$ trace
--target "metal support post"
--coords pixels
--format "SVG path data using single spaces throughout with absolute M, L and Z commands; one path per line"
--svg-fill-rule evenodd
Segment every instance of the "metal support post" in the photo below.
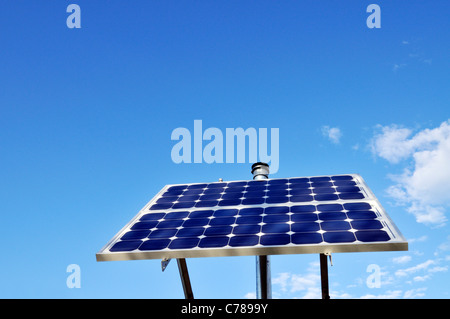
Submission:
M 270 260 L 269 256 L 265 255 L 256 256 L 257 288 L 257 299 L 271 299 L 272 296 L 271 291 L 271 281 L 270 264 Z
M 320 265 L 321 281 L 322 299 L 330 299 L 329 292 L 328 273 L 327 255 L 321 252 L 320 257 Z
M 194 299 L 193 293 L 191 285 L 188 271 L 186 261 L 184 258 L 178 258 L 177 261 L 178 266 L 183 289 L 185 297 L 185 299 Z
M 262 255 L 260 256 L 256 256 L 256 281 L 257 299 L 272 299 L 271 286 L 270 256 L 266 255 Z M 252 172 L 254 180 L 267 180 L 269 173 L 269 165 L 265 163 L 259 162 L 252 165 Z

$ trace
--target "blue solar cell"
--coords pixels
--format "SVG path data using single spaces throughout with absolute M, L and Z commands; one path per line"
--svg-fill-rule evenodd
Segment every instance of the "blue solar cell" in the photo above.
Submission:
M 266 224 L 262 226 L 262 230 L 261 231 L 266 234 L 269 233 L 286 233 L 290 231 L 290 227 L 289 224 L 283 223 L 273 223 L 269 224 Z
M 319 219 L 324 221 L 333 220 L 343 220 L 347 219 L 347 215 L 345 213 L 341 212 L 329 212 L 325 213 L 319 213 Z
M 178 202 L 197 201 L 200 197 L 200 195 L 184 195 L 180 197 L 179 196 Z
M 314 221 L 318 220 L 318 215 L 314 213 L 295 213 L 290 216 L 292 222 L 301 222 Z
M 291 237 L 291 239 L 292 243 L 297 244 L 317 244 L 323 242 L 322 235 L 316 232 L 306 232 L 304 233 L 300 232 L 298 233 L 294 233 Z
M 185 227 L 189 227 L 204 226 L 208 224 L 210 219 L 208 218 L 192 218 L 194 219 L 189 219 L 184 222 L 182 226 Z
M 124 234 L 124 235 L 119 239 L 123 241 L 126 240 L 133 240 L 146 238 L 149 235 L 150 231 L 151 230 L 139 230 L 135 231 L 130 231 Z
M 288 183 L 288 179 L 270 179 L 268 182 L 269 185 L 273 185 L 275 184 L 279 185 L 280 184 L 284 184 Z
M 226 246 L 228 244 L 229 238 L 230 237 L 224 236 L 216 236 L 212 237 L 206 237 L 201 239 L 199 243 L 199 247 L 202 248 L 222 247 Z
M 268 180 L 252 180 L 247 182 L 247 186 L 262 185 L 266 185 L 268 184 Z
M 180 239 L 175 239 L 170 243 L 168 248 L 171 249 L 186 249 L 193 248 L 197 246 L 199 242 L 199 238 L 184 238 Z
M 229 225 L 234 224 L 234 223 L 236 219 L 235 217 L 218 217 L 210 220 L 210 224 L 211 226 L 224 225 Z
M 344 208 L 351 211 L 354 210 L 366 210 L 371 209 L 371 205 L 367 203 L 363 202 L 359 203 L 348 203 L 344 204 Z
M 342 181 L 353 180 L 353 177 L 349 175 L 343 175 L 339 176 L 331 176 L 332 180 L 337 181 Z
M 338 204 L 319 204 L 321 205 L 317 205 L 317 210 L 322 212 L 331 211 L 339 211 L 343 210 L 343 209 L 342 205 Z
M 185 185 L 182 185 L 178 186 L 173 186 L 168 188 L 167 191 L 173 191 L 184 190 L 188 187 Z
M 185 220 L 170 220 L 166 221 L 161 221 L 157 226 L 157 228 L 175 228 L 181 226 L 184 221 Z
M 254 205 L 261 204 L 265 203 L 265 198 L 245 198 L 247 199 L 243 199 L 241 204 L 244 205 Z
M 183 195 L 186 196 L 192 196 L 201 194 L 203 191 L 203 189 L 198 188 L 196 189 L 189 189 L 183 192 Z
M 383 225 L 377 220 L 356 220 L 351 222 L 352 227 L 357 230 L 377 229 L 379 229 L 383 228 Z
M 266 196 L 285 196 L 289 194 L 289 191 L 286 189 L 282 190 L 269 190 L 266 192 Z
M 360 192 L 360 188 L 355 186 L 340 186 L 342 187 L 337 187 L 337 192 L 345 193 L 349 193 Z
M 313 191 L 316 194 L 329 194 L 334 193 L 337 191 L 332 187 L 322 187 L 318 188 L 314 188 Z
M 268 188 L 264 185 L 256 185 L 252 186 L 248 186 L 246 189 L 247 192 L 262 192 L 266 190 Z
M 206 218 L 212 216 L 214 212 L 213 210 L 201 210 L 197 211 L 194 211 L 190 213 L 189 217 L 190 219 L 197 218 Z
M 319 194 L 314 196 L 314 199 L 318 201 L 328 201 L 335 200 L 339 199 L 338 195 L 332 194 Z
M 288 189 L 289 187 L 289 185 L 287 184 L 268 184 L 267 187 L 268 190 L 277 190 Z
M 291 178 L 287 181 L 289 181 L 289 183 L 294 184 L 301 183 L 305 183 L 309 182 L 309 179 L 307 178 Z
M 308 202 L 313 201 L 313 197 L 312 196 L 304 195 L 294 195 L 296 196 L 291 196 L 290 199 L 291 202 Z
M 261 197 L 266 196 L 266 192 L 262 191 L 250 191 L 252 192 L 247 192 L 242 195 L 246 198 L 263 198 Z
M 169 197 L 181 195 L 184 191 L 184 190 L 179 189 L 181 190 L 167 190 L 164 194 L 163 192 L 162 197 Z
M 214 212 L 214 216 L 217 217 L 231 217 L 237 215 L 239 211 L 236 209 L 219 209 Z
M 285 214 L 270 214 L 272 215 L 268 215 L 264 216 L 263 221 L 265 223 L 285 223 L 289 221 L 289 215 Z
M 261 237 L 260 242 L 263 246 L 276 245 L 285 245 L 290 243 L 290 236 L 286 234 L 278 234 L 274 235 L 265 235 Z
M 169 238 L 173 237 L 177 233 L 178 229 L 169 228 L 167 229 L 157 229 L 151 232 L 149 236 L 147 236 L 151 239 L 158 238 Z
M 183 211 L 181 212 L 175 212 L 167 213 L 164 218 L 166 220 L 177 219 L 181 219 L 186 218 L 189 214 L 189 212 L 187 211 Z
M 348 210 L 347 215 L 350 219 L 374 219 L 377 217 L 374 211 L 349 211 Z
M 352 232 L 344 231 L 336 231 L 334 232 L 327 232 L 323 234 L 324 241 L 330 243 L 337 243 L 352 242 L 356 241 L 355 236 Z
M 242 187 L 247 185 L 247 182 L 244 181 L 240 182 L 231 182 L 226 185 L 231 188 L 236 187 Z
M 171 240 L 169 239 L 149 239 L 151 240 L 144 241 L 142 245 L 139 246 L 139 250 L 143 251 L 150 250 L 160 250 L 166 248 L 169 244 Z
M 341 193 L 340 195 L 339 193 L 339 198 L 343 200 L 358 199 L 363 199 L 364 197 L 365 196 L 361 193 Z
M 291 184 L 290 183 L 289 188 L 294 189 L 307 189 L 311 187 L 311 184 L 309 183 L 294 183 L 296 184 Z
M 134 224 L 131 228 L 133 230 L 138 230 L 151 229 L 158 225 L 158 221 L 146 221 L 144 222 L 138 222 Z
M 237 236 L 234 236 L 230 238 L 229 245 L 233 247 L 252 246 L 257 245 L 259 242 L 259 236 L 253 235 L 241 235 Z
M 165 216 L 165 213 L 149 213 L 151 214 L 146 214 L 141 217 L 140 220 L 141 221 L 155 221 L 161 219 Z
M 207 184 L 192 184 L 187 187 L 189 189 L 193 189 L 204 188 L 208 186 Z
M 289 211 L 289 207 L 285 206 L 276 206 L 272 207 L 267 207 L 264 209 L 264 213 L 267 214 L 279 214 L 288 213 Z
M 353 181 L 335 181 L 332 183 L 336 186 L 353 186 L 357 184 Z
M 126 251 L 132 251 L 138 248 L 143 242 L 139 240 L 129 240 L 125 241 L 120 241 L 113 245 L 110 250 L 111 252 Z
M 332 231 L 349 230 L 351 227 L 350 223 L 345 221 L 325 221 L 321 223 L 320 224 L 321 229 L 327 231 Z
M 218 205 L 219 203 L 219 201 L 217 200 L 204 200 L 206 201 L 202 201 L 196 202 L 195 207 L 213 207 Z
M 216 194 L 212 194 L 204 195 L 200 196 L 199 200 L 201 201 L 216 200 L 220 198 L 221 198 L 222 194 L 218 193 Z
M 231 233 L 233 227 L 229 226 L 225 226 L 221 225 L 223 226 L 218 226 L 210 227 L 206 228 L 204 235 L 207 236 L 214 236 L 227 235 Z
M 172 208 L 174 209 L 185 208 L 189 208 L 194 207 L 196 203 L 195 201 L 190 201 L 192 202 L 183 202 L 175 203 Z
M 312 181 L 311 186 L 315 188 L 327 187 L 331 187 L 333 186 L 333 182 L 332 184 L 330 180 L 329 182 L 313 182 Z
M 312 193 L 312 190 L 308 188 L 301 188 L 297 189 L 291 189 L 289 192 L 290 195 L 307 195 Z
M 329 177 L 323 176 L 325 177 L 311 177 L 310 180 L 312 182 L 322 182 L 329 181 L 332 179 Z
M 170 196 L 168 197 L 162 197 L 157 200 L 156 203 L 160 204 L 161 203 L 172 203 L 178 200 L 179 196 Z
M 390 238 L 386 231 L 378 230 L 369 231 L 371 230 L 365 230 L 363 231 L 359 231 L 355 232 L 355 234 L 358 240 L 364 242 L 387 241 L 391 239 Z
M 247 225 L 243 224 L 245 225 L 239 225 L 234 227 L 233 230 L 233 234 L 256 234 L 260 232 L 261 230 L 261 226 L 259 225 Z
M 260 207 L 255 207 L 253 208 L 246 208 L 239 210 L 239 215 L 243 216 L 254 215 L 259 215 L 263 213 L 264 211 L 264 209 Z
M 238 199 L 244 197 L 244 193 L 242 192 L 236 192 L 232 193 L 227 193 L 222 195 L 222 199 L 225 200 L 234 199 Z
M 176 234 L 176 237 L 194 237 L 202 235 L 204 233 L 205 229 L 204 227 L 188 227 L 180 229 Z
M 262 216 L 256 215 L 252 216 L 246 216 L 238 217 L 236 220 L 236 224 L 257 224 L 262 222 Z
M 241 192 L 245 191 L 246 188 L 244 187 L 227 187 L 229 188 L 225 188 L 224 192 L 227 193 Z
M 218 206 L 233 206 L 240 205 L 241 203 L 241 199 L 230 199 L 226 200 L 223 200 L 219 201 Z
M 168 209 L 172 207 L 173 203 L 169 202 L 170 203 L 165 203 L 155 204 L 150 207 L 150 210 L 161 210 Z
M 316 210 L 316 206 L 312 205 L 302 205 L 300 206 L 291 206 L 290 211 L 294 213 L 306 213 L 315 212 Z
M 266 199 L 266 203 L 271 204 L 280 203 L 284 203 L 289 202 L 289 197 L 285 196 L 272 196 L 267 198 Z
M 221 188 L 226 187 L 227 183 L 210 183 L 212 184 L 208 184 L 207 187 L 208 189 L 215 188 Z
M 203 194 L 207 195 L 214 194 L 222 194 L 220 193 L 224 192 L 224 188 L 208 188 L 203 191 Z
M 299 223 L 295 223 L 291 224 L 291 231 L 296 232 L 314 232 L 320 230 L 320 227 L 318 223 L 314 222 L 297 222 Z

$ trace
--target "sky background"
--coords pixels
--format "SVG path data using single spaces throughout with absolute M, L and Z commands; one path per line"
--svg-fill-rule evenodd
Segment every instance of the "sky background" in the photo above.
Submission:
M 449 298 L 450 238 L 449 234 L 450 184 L 450 4 L 447 0 L 333 1 L 83 1 L 25 1 L 0 0 L 0 197 L 1 217 L 0 298 L 184 298 L 175 261 L 162 274 L 159 260 L 96 262 L 95 255 L 165 184 L 251 179 L 250 164 L 176 164 L 171 160 L 172 131 L 181 126 L 193 131 L 194 120 L 202 120 L 203 128 L 216 127 L 225 132 L 226 128 L 279 128 L 280 167 L 274 178 L 354 173 L 360 173 L 409 242 L 409 252 L 333 253 L 333 266 L 329 268 L 331 298 Z M 255 296 L 255 256 L 241 257 L 195 258 L 187 260 L 195 298 L 250 298 Z M 319 255 L 272 256 L 272 289 L 274 298 L 320 298 Z M 81 7 L 81 29 L 68 29 L 66 7 L 73 2 Z M 381 29 L 368 29 L 366 7 L 373 2 L 381 7 Z M 70 264 L 80 265 L 82 288 L 67 288 Z M 369 288 L 366 283 L 371 263 L 381 268 L 381 288 Z

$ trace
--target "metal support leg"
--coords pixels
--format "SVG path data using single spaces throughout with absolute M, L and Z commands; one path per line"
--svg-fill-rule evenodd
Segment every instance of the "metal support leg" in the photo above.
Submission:
M 177 261 L 178 266 L 181 280 L 185 297 L 185 299 L 194 299 L 188 271 L 186 261 L 184 258 L 178 258 Z
M 271 284 L 270 261 L 270 257 L 265 255 L 261 256 L 256 256 L 256 271 L 257 279 L 256 277 L 257 283 L 257 299 L 272 299 L 271 288 Z
M 328 274 L 327 259 L 327 255 L 326 255 L 322 253 L 320 255 L 320 265 L 321 279 L 322 299 L 330 299 L 329 293 Z

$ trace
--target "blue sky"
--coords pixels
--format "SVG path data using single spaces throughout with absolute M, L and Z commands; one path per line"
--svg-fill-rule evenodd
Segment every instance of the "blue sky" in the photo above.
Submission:
M 444 0 L 424 1 L 375 1 L 381 7 L 381 29 L 369 29 L 366 24 L 368 1 L 133 1 L 28 1 L 2 1 L 0 13 L 0 168 L 0 194 L 2 214 L 1 298 L 183 298 L 182 290 L 175 262 L 162 274 L 159 260 L 96 263 L 95 253 L 145 205 L 165 184 L 251 179 L 250 163 L 176 164 L 171 160 L 172 131 L 181 126 L 193 131 L 194 120 L 202 120 L 203 128 L 279 128 L 279 170 L 273 177 L 305 176 L 354 173 L 361 174 L 410 243 L 408 252 L 387 252 L 334 254 L 330 275 L 331 298 L 448 298 L 450 253 L 449 218 L 450 169 L 447 164 L 450 154 L 450 42 L 449 2 Z M 245 298 L 255 296 L 255 261 L 253 256 L 187 259 L 195 296 L 199 298 Z M 277 298 L 316 298 L 321 296 L 317 255 L 293 255 L 272 257 L 273 296 Z M 81 7 L 81 29 L 68 29 L 66 7 L 73 2 Z M 67 288 L 66 281 L 70 263 L 81 266 L 81 288 Z M 368 265 L 377 264 L 381 270 L 381 288 L 369 288 L 366 284 Z

